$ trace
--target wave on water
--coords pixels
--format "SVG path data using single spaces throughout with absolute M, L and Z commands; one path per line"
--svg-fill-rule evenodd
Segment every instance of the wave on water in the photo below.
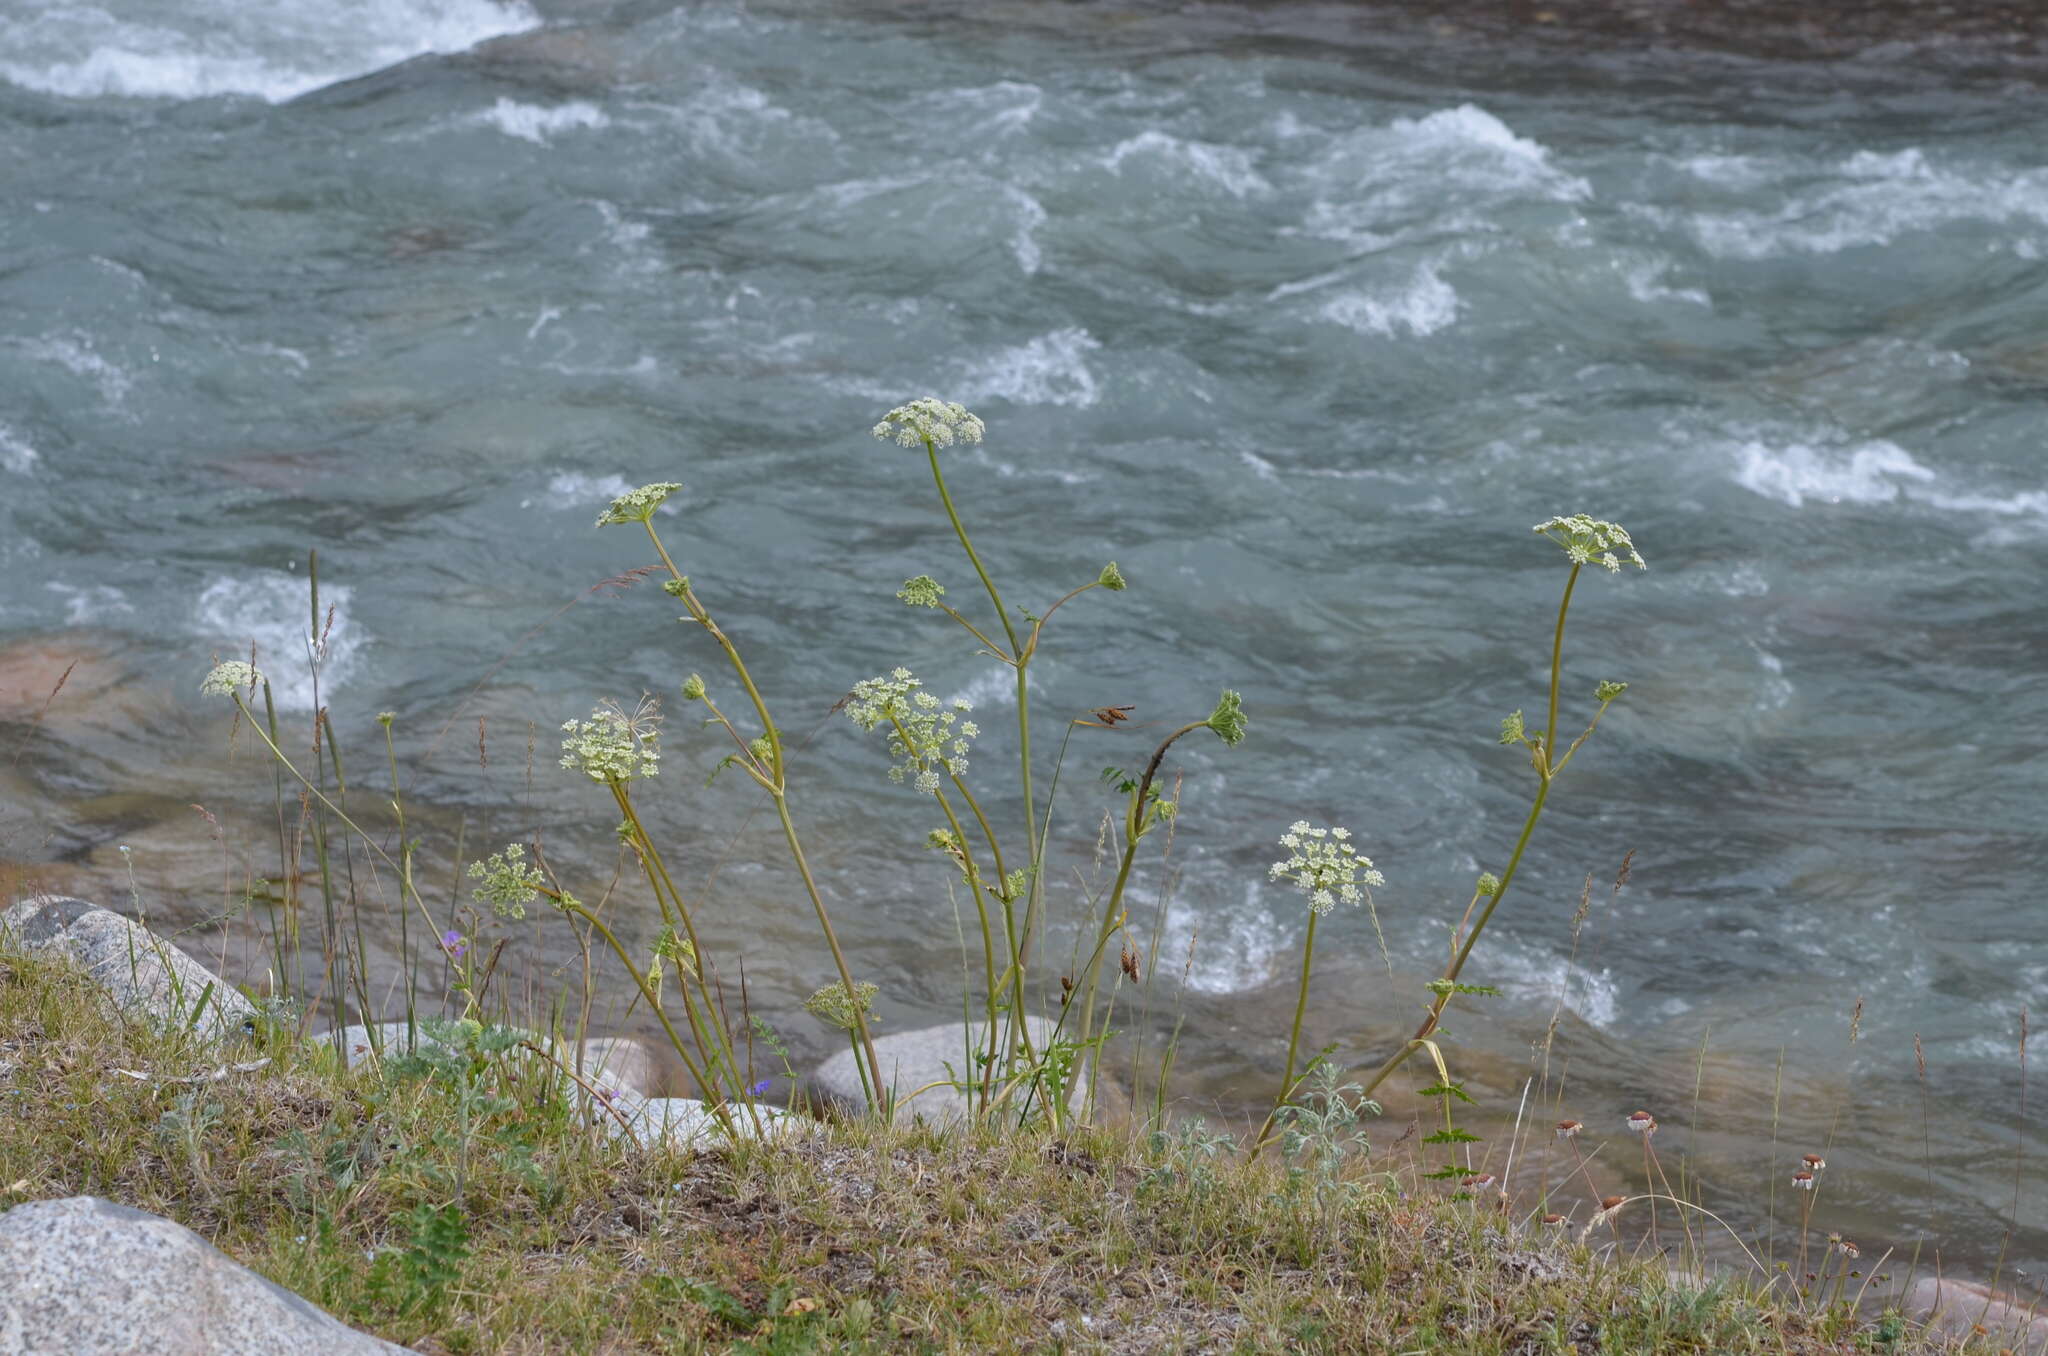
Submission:
M 1036 337 L 1023 345 L 1002 349 L 988 357 L 970 362 L 965 372 L 952 383 L 953 398 L 967 403 L 996 398 L 1020 404 L 1089 408 L 1100 398 L 1098 385 L 1085 356 L 1101 346 L 1085 329 L 1067 328 Z
M 506 135 L 544 146 L 556 135 L 573 130 L 600 130 L 610 126 L 610 120 L 604 112 L 588 102 L 576 101 L 548 107 L 524 103 L 500 97 L 491 108 L 474 116 L 475 120 L 495 128 Z
M 1705 250 L 1721 258 L 1760 259 L 1800 253 L 1827 254 L 1859 247 L 1887 245 L 1902 235 L 1970 222 L 2048 226 L 2048 168 L 2016 172 L 1999 166 L 1976 170 L 1933 164 L 1919 148 L 1889 153 L 1859 151 L 1826 171 L 1820 184 L 1784 185 L 1791 167 L 1779 169 L 1782 204 L 1774 210 L 1701 213 L 1684 222 Z M 1682 163 L 1694 175 L 1716 185 L 1757 193 L 1770 179 L 1749 157 L 1698 157 Z M 2008 244 L 2024 256 L 2041 242 L 2019 237 Z M 1675 215 L 1666 209 L 1641 209 L 1645 215 L 1670 223 Z
M 0 20 L 0 78 L 24 88 L 70 98 L 120 97 L 190 99 L 239 94 L 279 102 L 428 53 L 461 51 L 487 39 L 539 27 L 540 19 L 523 0 L 358 0 L 344 5 L 314 0 L 105 0 L 96 3 L 60 2 Z
M 1222 994 L 1249 991 L 1269 981 L 1282 948 L 1283 929 L 1261 901 L 1262 883 L 1247 883 L 1241 908 L 1199 908 L 1176 895 L 1168 902 L 1161 956 L 1184 958 L 1187 987 L 1199 993 Z
M 559 507 L 609 504 L 613 500 L 630 492 L 635 487 L 617 474 L 595 476 L 579 472 L 565 472 L 552 475 L 547 484 L 547 496 Z M 534 500 L 522 500 L 522 508 L 531 505 Z M 662 510 L 669 510 L 672 505 L 664 503 Z
M 1833 504 L 1847 503 L 1867 504 L 1887 502 L 1901 497 L 1906 482 L 1930 482 L 1936 474 L 1894 443 L 1882 439 L 1844 450 L 1823 450 L 1800 442 L 1776 447 L 1752 439 L 1736 448 L 1735 481 L 1744 488 L 1797 509 L 1810 500 Z
M 1908 501 L 1945 511 L 1988 516 L 2001 519 L 2030 518 L 2048 522 L 2048 492 L 2033 489 L 2004 494 L 1963 487 L 1943 488 L 1943 477 L 1889 440 L 1876 440 L 1847 448 L 1823 449 L 1798 441 L 1775 446 L 1752 438 L 1734 447 L 1735 482 L 1754 493 L 1798 509 L 1809 503 L 1868 505 Z
M 1104 167 L 1122 176 L 1126 160 L 1151 165 L 1184 180 L 1188 177 L 1220 188 L 1238 199 L 1270 191 L 1270 185 L 1252 166 L 1250 155 L 1240 148 L 1182 139 L 1152 128 L 1117 144 L 1103 160 Z
M 109 585 L 73 585 L 57 580 L 47 581 L 46 588 L 64 601 L 66 612 L 66 624 L 73 627 L 82 627 L 101 622 L 116 614 L 132 614 L 136 609 L 119 588 Z
M 1370 249 L 1381 248 L 1416 230 L 1439 234 L 1456 215 L 1514 201 L 1577 203 L 1593 196 L 1589 181 L 1553 166 L 1547 146 L 1515 134 L 1503 121 L 1475 105 L 1465 104 L 1414 119 L 1397 118 L 1387 125 L 1339 134 L 1303 171 L 1318 194 L 1303 224 L 1308 233 Z
M 352 591 L 348 586 L 322 585 L 320 596 L 323 612 L 331 609 L 331 625 L 323 614 L 324 648 L 319 660 L 316 690 L 313 638 L 308 631 L 308 589 L 304 579 L 271 571 L 217 578 L 207 585 L 196 602 L 194 624 L 200 639 L 217 647 L 219 659 L 248 658 L 253 645 L 256 665 L 268 679 L 278 706 L 293 710 L 313 710 L 316 691 L 323 703 L 347 680 L 358 666 L 362 637 L 349 621 Z
M 0 423 L 0 468 L 17 475 L 29 475 L 40 458 L 38 452 L 28 441 L 6 425 Z
M 1325 304 L 1321 312 L 1324 318 L 1362 334 L 1371 333 L 1393 338 L 1397 329 L 1405 328 L 1416 337 L 1426 337 L 1455 323 L 1461 304 L 1457 292 L 1441 277 L 1432 263 L 1419 266 L 1406 286 L 1378 292 L 1346 291 Z
M 31 357 L 56 364 L 75 376 L 94 384 L 106 405 L 121 405 L 131 388 L 133 382 L 128 373 L 96 352 L 90 337 L 81 332 L 70 335 L 49 335 L 26 343 L 22 347 Z

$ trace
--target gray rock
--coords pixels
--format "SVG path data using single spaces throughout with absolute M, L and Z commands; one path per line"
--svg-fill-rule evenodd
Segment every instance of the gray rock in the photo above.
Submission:
M 1908 1318 L 1926 1325 L 1930 1331 L 1954 1340 L 1966 1340 L 1977 1326 L 2000 1338 L 2003 1343 L 2019 1349 L 2035 1350 L 2048 1341 L 2048 1316 L 2042 1316 L 2039 1304 L 1995 1292 L 1980 1284 L 1932 1276 L 1921 1276 L 1907 1289 L 1899 1307 Z
M 661 1076 L 655 1053 L 645 1042 L 629 1037 L 598 1037 L 584 1040 L 581 1047 L 581 1071 L 584 1077 L 596 1086 L 618 1092 L 630 1092 L 642 1097 L 649 1097 L 655 1092 Z
M 356 1024 L 342 1028 L 338 1035 L 332 1030 L 316 1034 L 311 1039 L 314 1044 L 334 1046 L 344 1065 L 351 1067 L 371 1060 L 375 1056 L 389 1058 L 411 1053 L 418 1048 L 445 1048 L 416 1023 L 389 1021 L 371 1026 Z
M 212 1041 L 253 1032 L 257 1011 L 240 993 L 170 942 L 121 916 L 77 898 L 44 894 L 20 902 L 0 915 L 0 935 L 27 953 L 53 952 L 66 956 L 98 984 L 124 1013 L 148 1017 L 166 1026 L 186 1029 Z
M 623 1091 L 606 1099 L 606 1107 L 590 1106 L 588 1113 L 613 1141 L 629 1135 L 642 1146 L 676 1149 L 710 1149 L 727 1143 L 726 1133 L 715 1115 L 700 1100 L 685 1098 L 645 1098 Z M 759 1138 L 796 1132 L 816 1124 L 773 1107 L 757 1105 L 753 1116 L 740 1107 L 733 1108 L 734 1123 L 742 1138 Z
M 0 1354 L 64 1353 L 68 1356 L 126 1356 L 142 1351 L 158 1356 L 242 1356 L 263 1352 L 319 1352 L 326 1356 L 402 1356 L 404 1349 L 349 1328 L 311 1303 L 237 1263 L 191 1231 L 167 1219 L 91 1196 L 26 1203 L 0 1216 Z
M 903 1125 L 920 1119 L 933 1126 L 964 1122 L 970 1111 L 969 1097 L 944 1083 L 970 1075 L 969 1045 L 979 1046 L 986 1023 L 974 1022 L 965 1027 L 948 1024 L 876 1037 L 874 1044 L 883 1079 L 898 1099 L 894 1120 Z M 860 1074 L 866 1061 L 857 1062 L 850 1047 L 832 1056 L 816 1069 L 809 1080 L 813 1097 L 823 1106 L 850 1116 L 864 1114 L 867 1105 Z M 1026 1020 L 1033 1044 L 1041 1048 L 1054 1035 L 1055 1023 L 1034 1015 Z M 1069 1101 L 1073 1108 L 1084 1106 L 1085 1073 L 1076 1079 Z

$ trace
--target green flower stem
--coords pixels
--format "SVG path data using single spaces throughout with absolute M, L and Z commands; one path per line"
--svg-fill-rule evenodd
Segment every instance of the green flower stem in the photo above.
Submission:
M 935 443 L 929 437 L 923 440 L 937 491 L 958 539 L 989 596 L 1009 642 L 1015 675 L 1019 742 L 1020 787 L 1026 815 L 1027 847 L 1032 867 L 1025 917 L 1013 963 L 1017 971 L 1016 982 L 1021 990 L 1042 898 L 1042 838 L 1039 831 L 1032 775 L 1028 680 L 1028 659 L 1006 607 L 964 527 L 945 482 Z M 1024 1012 L 1013 1013 L 1013 1020 L 1022 1023 Z
M 739 751 L 739 765 L 759 786 L 773 794 L 775 784 L 766 771 L 760 765 L 746 741 L 708 693 L 699 699 L 711 713 L 713 719 L 733 740 Z
M 1023 974 L 1019 956 L 1019 941 L 1014 914 L 1014 900 L 1008 896 L 1008 873 L 999 843 L 982 809 L 963 779 L 956 774 L 948 775 L 973 813 L 994 858 L 996 879 L 1003 889 L 994 892 L 1002 907 L 1010 962 L 1004 978 L 1012 980 L 1014 1012 L 1023 1014 L 1026 1001 L 1022 982 Z M 1011 1024 L 1009 1039 L 1012 1056 L 1020 1048 L 1027 1057 L 1036 1057 L 1028 1028 L 1021 1019 Z
M 726 1097 L 715 1086 L 704 1069 L 692 1059 L 688 1048 L 673 1025 L 652 987 L 638 970 L 613 932 L 597 915 L 578 902 L 565 899 L 557 893 L 554 900 L 564 913 L 573 913 L 595 929 L 611 947 L 663 1027 L 679 1057 L 699 1088 L 705 1105 L 711 1110 L 731 1138 L 737 1139 L 736 1129 L 731 1119 Z
M 1548 725 L 1544 733 L 1541 759 L 1537 765 L 1539 786 L 1514 850 L 1488 903 L 1461 942 L 1440 979 L 1445 986 L 1455 984 L 1478 939 L 1511 886 L 1545 806 L 1557 769 L 1550 766 L 1561 674 L 1561 652 L 1567 614 L 1580 566 L 1574 563 L 1563 593 L 1554 632 L 1548 710 Z M 1448 987 L 1436 995 L 1416 1032 L 1363 1084 L 1360 1096 L 1369 1096 L 1434 1033 L 1453 993 Z
M 970 892 L 975 901 L 983 941 L 985 974 L 986 1038 L 989 1044 L 990 1063 L 983 1071 L 981 1098 L 985 1107 L 989 1093 L 989 1080 L 993 1077 L 995 1048 L 999 1033 L 996 1002 L 1000 986 L 996 974 L 992 930 L 980 876 L 960 823 L 942 790 L 933 794 L 945 816 L 959 850 Z
M 297 961 L 301 928 L 300 910 L 285 810 L 283 772 L 273 765 L 274 802 L 276 807 L 279 857 L 279 888 L 285 927 L 272 934 L 278 974 L 283 978 L 287 993 L 304 988 Z M 270 744 L 275 751 L 278 739 L 278 725 L 272 689 L 266 677 L 263 688 Z M 238 693 L 235 700 L 253 726 L 255 716 L 244 708 Z M 291 954 L 291 964 L 286 959 L 287 946 Z
M 1167 750 L 1181 737 L 1207 726 L 1207 722 L 1193 722 L 1174 731 L 1157 746 L 1132 797 L 1125 824 L 1125 845 L 1111 893 L 1105 907 L 1094 952 L 1089 963 L 1082 1010 L 1081 1046 L 1086 1049 L 1094 1033 L 1095 1004 L 1102 962 L 1108 940 L 1122 914 L 1122 903 L 1139 841 L 1151 826 L 1147 823 L 1146 798 Z M 1099 1072 L 1100 1059 L 1097 1050 L 1092 1066 Z
M 687 1016 L 709 1067 L 722 1062 L 735 1081 L 735 1087 L 742 1086 L 737 1059 L 708 981 L 709 957 L 695 930 L 693 917 L 631 802 L 625 783 L 615 780 L 608 783 L 626 822 L 632 826 L 638 856 L 660 907 L 664 923 L 672 927 L 680 922 L 694 958 L 692 973 L 679 979 Z M 701 1015 L 688 987 L 693 978 L 704 1006 Z
M 834 963 L 849 996 L 857 992 L 848 964 L 802 846 L 787 805 L 784 753 L 780 733 L 770 716 L 764 700 L 734 644 L 716 624 L 662 544 L 650 520 L 642 523 L 672 578 L 682 586 L 680 596 L 691 616 L 716 639 L 756 709 L 770 746 L 773 785 L 766 788 L 773 799 L 791 856 L 800 874 Z M 855 1020 L 874 1088 L 878 1096 L 884 1086 L 880 1074 L 879 1062 L 865 1013 L 856 1006 Z
M 1274 1122 L 1281 1108 L 1286 1105 L 1294 1090 L 1298 1044 L 1309 992 L 1312 958 L 1320 915 L 1311 908 L 1303 950 L 1297 1002 L 1291 1029 L 1284 1073 L 1279 1093 L 1251 1148 L 1251 1156 L 1255 1158 L 1269 1141 Z
M 985 647 L 988 653 L 1006 664 L 1012 664 L 1016 662 L 1014 658 L 986 636 L 963 615 L 947 604 L 941 602 L 936 605 L 971 634 Z
M 1011 646 L 1010 652 L 1021 664 L 1023 656 L 1014 625 L 997 589 L 982 563 L 964 527 L 945 483 L 935 444 L 928 437 L 924 442 L 935 484 L 956 535 L 991 599 Z
M 1045 613 L 1034 621 L 1030 635 L 1024 647 L 1022 659 L 1026 663 L 1035 652 L 1046 622 L 1066 602 L 1091 589 L 1102 586 L 1100 579 L 1089 582 L 1069 591 L 1048 608 Z
M 1562 764 L 1555 756 L 1557 741 L 1556 727 L 1560 686 L 1561 655 L 1566 619 L 1573 591 L 1582 566 L 1574 562 L 1571 568 L 1563 594 L 1555 627 L 1548 699 L 1548 712 L 1544 738 L 1544 750 L 1546 779 L 1562 769 Z

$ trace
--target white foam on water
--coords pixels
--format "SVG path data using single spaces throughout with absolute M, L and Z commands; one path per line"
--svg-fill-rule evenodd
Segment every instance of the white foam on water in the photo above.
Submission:
M 1188 173 L 1240 199 L 1259 193 L 1271 192 L 1271 185 L 1253 168 L 1250 154 L 1240 148 L 1179 138 L 1157 129 L 1150 129 L 1118 143 L 1103 159 L 1104 167 L 1121 176 L 1126 160 L 1163 162 L 1169 172 Z
M 1475 147 L 1494 152 L 1506 161 L 1550 172 L 1548 148 L 1536 141 L 1518 136 L 1501 120 L 1475 105 L 1467 103 L 1455 108 L 1437 111 L 1415 120 L 1397 117 L 1390 125 L 1390 130 L 1417 144 L 1437 149 L 1454 150 Z M 1573 189 L 1573 196 L 1582 196 L 1590 190 Z
M 310 371 L 311 361 L 305 353 L 297 349 L 265 342 L 247 344 L 246 351 L 260 356 L 280 359 L 290 364 L 301 373 Z
M 1459 295 L 1438 273 L 1434 264 L 1420 265 L 1406 286 L 1374 292 L 1348 291 L 1326 303 L 1319 312 L 1326 319 L 1358 332 L 1394 337 L 1398 329 L 1406 328 L 1414 337 L 1427 337 L 1455 323 L 1460 309 Z
M 611 126 L 611 121 L 602 110 L 585 101 L 575 101 L 553 106 L 528 104 L 500 97 L 490 109 L 474 115 L 473 121 L 493 127 L 506 135 L 545 146 L 552 137 L 572 130 L 600 130 Z
M 1015 675 L 1010 670 L 991 667 L 979 671 L 956 691 L 945 696 L 944 701 L 965 700 L 977 711 L 989 708 L 1015 708 Z
M 580 504 L 587 503 L 607 504 L 612 500 L 628 493 L 635 487 L 618 474 L 594 476 L 578 472 L 564 472 L 553 475 L 548 482 L 547 491 L 551 497 Z
M 26 439 L 4 424 L 0 424 L 0 469 L 19 475 L 30 475 L 41 455 Z
M 1735 447 L 1735 482 L 1752 492 L 1798 509 L 1808 502 L 1874 504 L 1900 499 L 1907 484 L 1934 481 L 1935 473 L 1893 442 L 1878 440 L 1845 449 L 1825 449 L 1798 442 L 1777 446 L 1750 439 Z
M 1490 954 L 1492 972 L 1501 976 L 1497 986 L 1506 994 L 1531 1001 L 1556 1003 L 1598 1028 L 1610 1028 L 1619 1016 L 1619 989 L 1610 969 L 1593 970 L 1554 954 L 1537 952 L 1506 940 Z
M 1553 166 L 1547 146 L 1515 134 L 1503 121 L 1475 105 L 1465 104 L 1416 119 L 1399 118 L 1383 128 L 1368 128 L 1338 136 L 1305 172 L 1319 193 L 1304 218 L 1303 229 L 1312 235 L 1341 240 L 1362 250 L 1377 250 L 1417 232 L 1430 236 L 1487 229 L 1495 205 L 1514 201 L 1581 202 L 1593 196 L 1589 181 Z
M 243 575 L 215 577 L 200 594 L 195 606 L 194 627 L 201 640 L 214 647 L 219 660 L 248 659 L 253 643 L 257 666 L 269 681 L 278 706 L 294 710 L 312 710 L 316 688 L 308 586 L 303 578 L 275 572 L 253 571 Z M 317 657 L 319 698 L 327 703 L 359 665 L 362 638 L 349 620 L 352 591 L 348 586 L 323 584 L 320 591 L 325 648 Z M 332 609 L 331 629 L 326 614 Z
M 1004 80 L 988 86 L 933 90 L 913 102 L 952 130 L 954 139 L 961 145 L 979 144 L 1024 131 L 1033 121 L 1043 101 L 1043 90 L 1033 83 Z
M 428 53 L 461 51 L 487 39 L 539 27 L 540 19 L 523 0 L 270 0 L 102 0 L 89 4 L 58 1 L 0 18 L 0 78 L 26 88 L 75 99 L 111 96 L 186 99 L 238 94 L 277 102 Z
M 103 399 L 110 405 L 121 404 L 133 383 L 124 370 L 103 358 L 93 350 L 90 338 L 81 336 L 46 336 L 23 345 L 30 356 L 54 363 L 97 386 Z
M 1187 987 L 1201 993 L 1227 994 L 1255 989 L 1270 979 L 1274 961 L 1281 951 L 1282 929 L 1261 900 L 1262 886 L 1255 882 L 1246 884 L 1242 905 L 1217 917 L 1214 911 L 1205 916 L 1177 896 L 1168 903 L 1160 958 L 1163 966 L 1170 960 L 1175 971 L 1185 964 Z
M 2001 520 L 1978 539 L 1978 545 L 2007 545 L 2034 537 L 2048 527 L 2048 491 L 2029 489 L 2004 493 L 1944 484 L 1944 477 L 1895 444 L 1883 439 L 1848 447 L 1818 448 L 1800 440 L 1777 445 L 1750 438 L 1731 447 L 1735 482 L 1755 493 L 1798 509 L 1810 503 L 1859 504 L 1913 503 L 1938 510 Z
M 1276 467 L 1272 462 L 1250 451 L 1241 450 L 1238 457 L 1253 473 L 1258 479 L 1271 483 L 1277 483 L 1280 477 Z
M 970 361 L 964 374 L 953 383 L 954 398 L 968 404 L 996 397 L 1013 403 L 1088 408 L 1100 397 L 1097 382 L 1087 364 L 1086 354 L 1101 347 L 1086 330 L 1076 327 L 1051 332 L 984 358 Z
M 1791 186 L 1776 210 L 1703 213 L 1680 219 L 1664 209 L 1644 209 L 1645 214 L 1663 221 L 1682 220 L 1706 250 L 1723 258 L 1758 259 L 1805 253 L 1822 254 L 1889 243 L 1903 235 L 1966 223 L 2048 227 L 2048 169 L 2013 170 L 2007 167 L 1953 167 L 1932 162 L 1915 148 L 1892 153 L 1860 151 L 1835 164 L 1819 184 Z M 2017 235 L 2007 245 L 2015 250 L 2041 242 Z M 1754 190 L 1759 181 L 1740 185 Z
M 1710 184 L 1735 189 L 1753 188 L 1769 181 L 1770 171 L 1761 164 L 1756 157 L 1744 155 L 1702 154 L 1681 159 L 1674 162 L 1684 171 Z
M 1751 641 L 1757 655 L 1759 667 L 1767 676 L 1760 685 L 1760 694 L 1755 704 L 1756 709 L 1766 711 L 1783 709 L 1791 700 L 1795 691 L 1793 683 L 1783 676 L 1784 664 L 1778 656 Z
M 66 607 L 66 625 L 83 626 L 103 621 L 112 616 L 134 612 L 134 607 L 119 588 L 108 585 L 78 586 L 52 580 L 45 587 L 63 599 Z
M 1665 285 L 1663 280 L 1669 264 L 1633 264 L 1624 269 L 1623 278 L 1631 297 L 1640 303 L 1649 304 L 1665 301 L 1677 301 L 1712 308 L 1711 298 L 1704 290 L 1693 288 L 1673 288 Z
M 1020 269 L 1026 276 L 1036 275 L 1042 265 L 1042 253 L 1032 232 L 1048 219 L 1047 212 L 1037 199 L 1013 186 L 1005 185 L 1002 190 L 1006 199 L 1017 206 L 1020 223 L 1010 242 L 1012 251 Z

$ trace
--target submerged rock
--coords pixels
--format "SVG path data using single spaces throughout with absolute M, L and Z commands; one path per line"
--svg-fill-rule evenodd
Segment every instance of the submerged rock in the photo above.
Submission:
M 241 1265 L 186 1228 L 168 1219 L 92 1196 L 23 1203 L 0 1217 L 0 1352 L 108 1356 L 145 1352 L 160 1356 L 241 1356 L 245 1353 L 303 1351 L 332 1356 L 401 1356 L 405 1349 L 349 1328 L 308 1301 Z
M 177 946 L 118 914 L 70 896 L 40 895 L 20 902 L 0 915 L 0 934 L 27 953 L 52 952 L 66 956 L 93 979 L 125 1014 L 147 1017 L 165 1026 L 189 1030 L 206 1039 L 218 1040 L 254 1032 L 257 1011 L 251 1003 L 213 972 L 184 954 Z

